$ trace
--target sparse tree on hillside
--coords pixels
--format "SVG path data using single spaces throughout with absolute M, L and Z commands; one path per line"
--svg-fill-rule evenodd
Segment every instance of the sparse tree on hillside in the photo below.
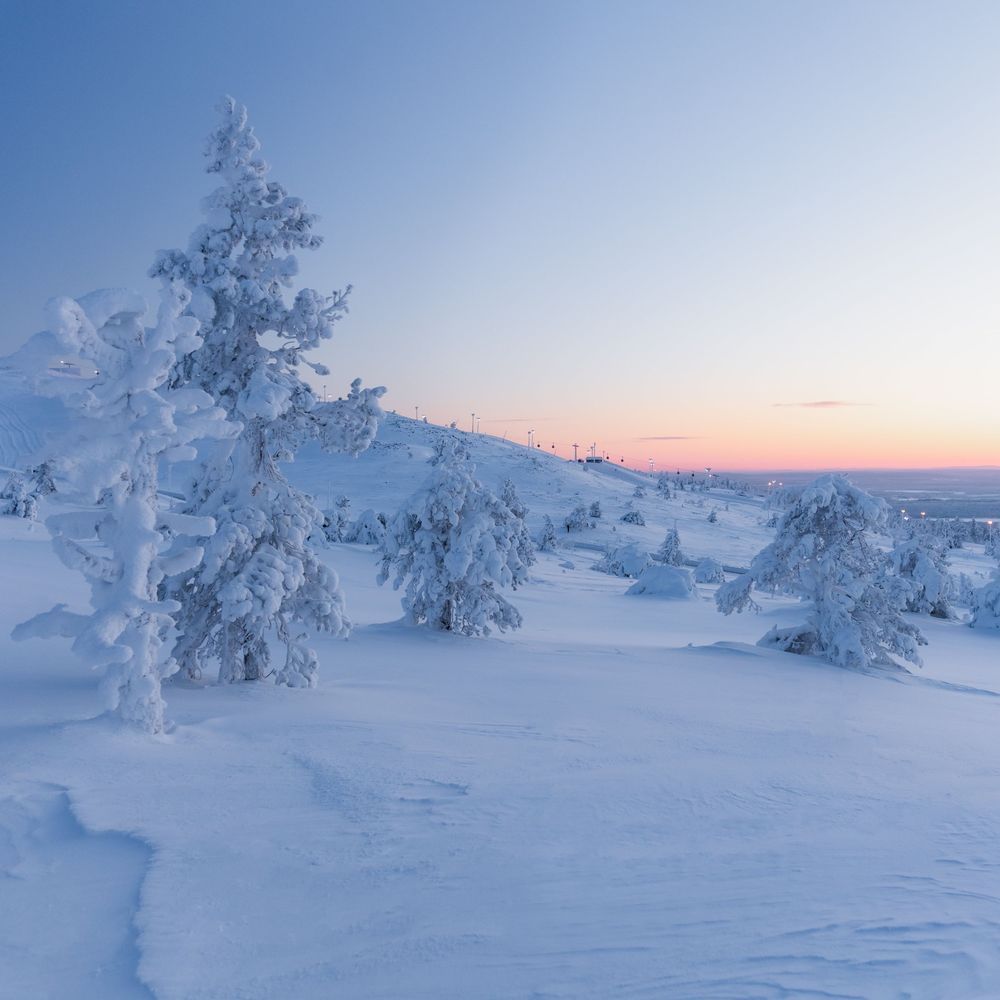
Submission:
M 665 565 L 682 566 L 685 562 L 685 557 L 680 544 L 679 533 L 675 527 L 667 531 L 663 541 L 653 556 L 654 560 Z
M 589 507 L 589 517 L 594 520 L 601 519 L 602 513 L 601 504 L 599 500 L 594 500 Z
M 823 656 L 839 666 L 864 667 L 874 663 L 893 664 L 896 656 L 919 665 L 918 646 L 926 642 L 917 627 L 900 616 L 897 595 L 885 586 L 884 571 L 888 558 L 872 544 L 868 534 L 881 532 L 886 524 L 886 505 L 852 485 L 844 476 L 826 475 L 804 489 L 781 520 L 776 539 L 754 558 L 747 573 L 721 586 L 716 595 L 717 606 L 725 614 L 757 607 L 750 594 L 753 587 L 795 593 L 812 604 L 806 623 L 790 628 L 773 628 L 759 642 L 790 652 Z
M 526 569 L 535 563 L 535 548 L 526 525 L 528 511 L 520 499 L 516 491 L 515 485 L 509 477 L 503 484 L 500 499 L 514 517 L 515 545 L 518 558 Z
M 552 552 L 556 550 L 558 546 L 558 541 L 554 525 L 549 515 L 545 515 L 537 546 L 537 551 Z
M 489 634 L 493 626 L 502 631 L 521 626 L 521 614 L 499 591 L 505 587 L 515 588 L 527 579 L 527 569 L 518 552 L 519 534 L 524 525 L 501 499 L 475 478 L 467 450 L 458 441 L 444 440 L 437 445 L 433 471 L 425 484 L 391 520 L 382 548 L 378 580 L 381 585 L 391 578 L 396 589 L 407 583 L 402 603 L 407 619 L 413 624 L 469 635 Z
M 170 590 L 179 603 L 177 656 L 186 672 L 198 676 L 206 659 L 218 660 L 220 680 L 233 681 L 269 678 L 294 686 L 313 686 L 318 672 L 315 654 L 304 644 L 310 630 L 343 636 L 350 629 L 336 575 L 319 558 L 309 538 L 321 536 L 321 516 L 311 500 L 288 483 L 279 468 L 306 439 L 316 439 L 326 449 L 356 454 L 371 445 L 379 422 L 381 389 L 362 389 L 357 379 L 344 399 L 320 406 L 299 372 L 304 366 L 323 376 L 329 372 L 306 356 L 332 335 L 335 322 L 346 312 L 348 290 L 327 295 L 301 288 L 290 303 L 285 298 L 298 268 L 294 251 L 316 249 L 322 240 L 312 232 L 314 219 L 303 203 L 270 179 L 244 108 L 229 98 L 220 106 L 221 120 L 207 144 L 208 172 L 219 176 L 222 184 L 205 200 L 206 221 L 194 231 L 188 250 L 161 252 L 150 273 L 184 284 L 192 294 L 188 312 L 202 322 L 203 345 L 182 360 L 174 371 L 175 384 L 190 384 L 206 391 L 242 429 L 234 445 L 204 452 L 186 513 L 215 518 L 219 529 L 206 543 L 205 561 Z M 285 663 L 275 670 L 270 663 L 268 637 L 273 634 L 285 648 Z
M 571 532 L 580 531 L 593 527 L 593 525 L 588 516 L 587 509 L 583 504 L 578 504 L 568 516 L 564 519 L 564 525 L 567 533 Z

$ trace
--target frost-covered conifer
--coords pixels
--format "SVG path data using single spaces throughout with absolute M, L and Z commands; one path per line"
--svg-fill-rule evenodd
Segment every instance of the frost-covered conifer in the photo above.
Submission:
M 500 499 L 515 518 L 515 546 L 518 557 L 526 569 L 535 563 L 535 548 L 526 525 L 528 511 L 516 492 L 515 484 L 508 477 L 503 484 Z
M 645 521 L 641 511 L 634 509 L 630 509 L 623 514 L 621 518 L 622 522 L 640 526 L 645 526 Z
M 381 545 L 386 535 L 387 520 L 384 514 L 375 512 L 374 509 L 368 508 L 360 514 L 358 518 L 351 524 L 347 534 L 346 541 L 359 544 L 372 545 Z
M 886 588 L 884 571 L 888 558 L 871 543 L 869 533 L 882 531 L 886 525 L 887 505 L 852 485 L 844 476 L 826 475 L 804 489 L 781 520 L 775 541 L 755 556 L 747 573 L 721 586 L 716 595 L 717 607 L 725 614 L 757 607 L 750 594 L 753 586 L 797 594 L 813 606 L 804 624 L 790 628 L 773 628 L 758 643 L 795 653 L 819 655 L 840 666 L 865 667 L 873 663 L 892 664 L 895 656 L 919 665 L 918 645 L 926 643 L 917 627 L 901 618 L 894 588 Z
M 949 571 L 943 544 L 931 538 L 920 536 L 907 539 L 897 543 L 891 554 L 891 573 L 905 587 L 902 594 L 904 610 L 914 613 L 927 614 L 940 618 L 949 619 L 955 616 L 952 603 L 956 595 L 956 585 Z
M 9 475 L 4 485 L 0 490 L 0 515 L 7 515 L 29 520 L 37 520 L 38 514 L 38 505 L 36 497 L 22 473 L 13 470 Z
M 718 516 L 717 512 L 714 508 L 707 517 L 708 523 L 716 524 L 718 520 Z
M 405 503 L 391 522 L 382 548 L 378 580 L 381 585 L 392 576 L 394 589 L 406 583 L 402 606 L 409 622 L 468 635 L 488 634 L 493 626 L 502 631 L 520 627 L 521 613 L 498 592 L 505 587 L 515 588 L 526 580 L 527 568 L 518 555 L 518 536 L 522 523 L 491 490 L 475 479 L 467 450 L 458 442 L 448 439 L 437 444 L 433 470 L 423 487 Z
M 558 541 L 554 525 L 549 515 L 545 515 L 543 519 L 543 525 L 538 537 L 537 550 L 545 552 L 552 552 L 556 550 L 558 546 Z
M 347 540 L 351 525 L 350 510 L 350 501 L 348 497 L 342 495 L 337 499 L 334 509 L 323 514 L 323 530 L 326 540 L 332 543 L 339 543 Z
M 652 557 L 656 561 L 665 565 L 680 566 L 684 565 L 685 557 L 681 549 L 679 534 L 675 527 L 667 531 L 663 541 Z
M 77 301 L 61 298 L 50 303 L 50 331 L 67 351 L 98 369 L 84 386 L 51 379 L 40 388 L 61 396 L 78 417 L 79 438 L 65 444 L 60 464 L 60 493 L 84 510 L 55 514 L 47 520 L 57 554 L 68 567 L 79 571 L 90 581 L 92 614 L 70 613 L 63 603 L 14 629 L 15 639 L 60 635 L 73 638 L 73 649 L 94 668 L 105 667 L 103 684 L 109 707 L 154 733 L 165 726 L 161 679 L 176 670 L 175 662 L 160 649 L 179 605 L 158 595 L 164 579 L 190 569 L 200 561 L 203 550 L 185 537 L 212 533 L 211 520 L 158 510 L 158 466 L 194 457 L 191 441 L 230 433 L 222 413 L 207 394 L 193 387 L 168 388 L 168 378 L 178 359 L 198 347 L 197 321 L 180 315 L 189 298 L 186 291 L 167 282 L 163 287 L 157 327 L 145 330 L 141 321 L 147 306 L 137 295 L 116 290 L 96 292 Z
M 991 580 L 974 592 L 972 603 L 972 616 L 969 623 L 972 627 L 1000 629 L 1000 569 L 998 569 Z
M 694 577 L 697 583 L 711 584 L 714 583 L 723 583 L 725 579 L 723 566 L 719 562 L 712 558 L 706 557 L 699 562 L 695 569 Z
M 220 106 L 221 120 L 207 143 L 208 172 L 220 176 L 221 184 L 205 201 L 206 222 L 194 231 L 187 251 L 162 251 L 150 272 L 184 284 L 191 292 L 190 313 L 200 320 L 204 343 L 177 367 L 175 381 L 205 389 L 242 429 L 233 446 L 204 453 L 186 512 L 215 518 L 219 529 L 206 543 L 205 561 L 171 590 L 181 603 L 176 654 L 185 671 L 198 676 L 207 657 L 219 660 L 221 681 L 269 678 L 294 686 L 313 686 L 316 681 L 316 656 L 304 643 L 310 629 L 343 636 L 350 629 L 336 575 L 320 561 L 310 538 L 321 537 L 321 516 L 311 500 L 288 483 L 279 468 L 307 438 L 315 438 L 324 448 L 357 454 L 371 444 L 379 422 L 381 389 L 362 389 L 357 379 L 346 398 L 321 406 L 299 374 L 303 365 L 324 376 L 327 370 L 306 356 L 332 335 L 334 323 L 346 312 L 348 290 L 328 295 L 302 288 L 289 303 L 285 294 L 298 270 L 295 251 L 318 248 L 322 240 L 312 232 L 314 219 L 303 203 L 270 178 L 244 108 L 230 98 Z M 285 648 L 284 664 L 275 671 L 270 662 L 268 639 L 273 634 Z
M 594 500 L 589 507 L 589 517 L 594 520 L 601 519 L 602 513 L 601 504 L 599 500 Z
M 583 504 L 578 504 L 568 516 L 564 519 L 564 527 L 567 532 L 581 531 L 593 527 L 593 525 L 588 516 L 587 509 Z

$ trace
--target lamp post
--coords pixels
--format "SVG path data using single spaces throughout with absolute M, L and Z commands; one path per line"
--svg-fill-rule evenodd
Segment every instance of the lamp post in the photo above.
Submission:
M 575 442 L 572 446 L 574 454 L 574 462 L 578 462 L 578 449 L 579 445 Z
M 471 430 L 472 433 L 475 433 L 476 425 L 476 415 L 474 411 L 471 414 L 472 421 Z
M 419 421 L 419 405 L 415 405 L 415 419 Z

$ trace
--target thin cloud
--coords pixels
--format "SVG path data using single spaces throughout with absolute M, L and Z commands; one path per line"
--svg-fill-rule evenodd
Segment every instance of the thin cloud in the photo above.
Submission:
M 703 438 L 699 436 L 669 435 L 664 435 L 660 436 L 650 436 L 634 438 L 633 441 L 638 442 L 669 441 L 702 440 Z
M 487 423 L 538 423 L 550 421 L 557 419 L 553 417 L 545 417 L 541 418 L 482 418 L 480 422 Z
M 817 401 L 791 402 L 789 403 L 774 403 L 773 406 L 780 407 L 814 408 L 819 409 L 840 408 L 849 407 L 870 406 L 870 403 L 860 403 L 851 401 L 837 400 L 819 400 Z

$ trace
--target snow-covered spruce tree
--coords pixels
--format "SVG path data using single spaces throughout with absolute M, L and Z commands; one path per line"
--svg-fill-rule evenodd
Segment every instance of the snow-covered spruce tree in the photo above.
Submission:
M 667 531 L 663 541 L 652 557 L 656 561 L 665 565 L 682 566 L 685 562 L 685 557 L 681 549 L 679 534 L 675 527 Z
M 515 546 L 518 557 L 526 569 L 536 562 L 535 548 L 526 525 L 528 510 L 518 496 L 515 485 L 509 477 L 503 484 L 500 497 L 501 501 L 515 518 Z
M 555 552 L 558 546 L 558 541 L 554 525 L 549 515 L 543 516 L 543 524 L 538 537 L 537 550 L 544 552 Z
M 383 389 L 362 389 L 357 379 L 345 399 L 320 405 L 298 371 L 303 365 L 324 376 L 328 371 L 305 356 L 332 335 L 334 323 L 346 310 L 347 291 L 326 296 L 310 289 L 299 290 L 290 304 L 284 295 L 298 269 L 294 251 L 317 248 L 322 240 L 311 231 L 315 220 L 303 203 L 268 178 L 269 166 L 258 157 L 259 146 L 243 107 L 228 97 L 220 106 L 221 120 L 207 143 L 208 170 L 223 182 L 205 201 L 206 222 L 194 231 L 187 251 L 161 251 L 150 273 L 182 283 L 191 291 L 190 312 L 200 320 L 204 344 L 182 360 L 175 371 L 175 382 L 197 386 L 208 392 L 242 430 L 232 446 L 204 453 L 186 512 L 214 517 L 219 529 L 206 543 L 205 561 L 170 590 L 179 601 L 177 657 L 184 671 L 197 677 L 207 658 L 218 660 L 220 681 L 267 679 L 293 686 L 314 686 L 317 673 L 316 655 L 304 643 L 310 629 L 342 636 L 350 629 L 336 575 L 321 562 L 310 538 L 322 538 L 322 517 L 310 499 L 287 483 L 279 468 L 307 438 L 315 438 L 326 448 L 356 454 L 368 447 L 377 431 Z M 268 639 L 273 635 L 285 647 L 284 663 L 276 670 L 271 666 Z
M 998 571 L 992 580 L 974 592 L 972 607 L 972 616 L 969 623 L 972 627 L 1000 629 L 1000 571 Z
M 600 500 L 594 500 L 589 507 L 589 518 L 596 520 L 602 518 L 602 512 Z
M 902 594 L 903 606 L 906 611 L 947 619 L 955 618 L 955 613 L 951 603 L 956 599 L 957 587 L 950 573 L 943 544 L 930 537 L 911 537 L 897 543 L 892 551 L 890 569 L 892 575 L 904 588 Z
M 582 531 L 594 526 L 588 516 L 587 509 L 583 504 L 578 504 L 568 516 L 563 521 L 566 532 Z
M 640 526 L 645 526 L 645 520 L 641 512 L 636 509 L 629 509 L 621 517 L 622 522 Z
M 345 540 L 352 543 L 370 545 L 380 545 L 386 536 L 387 522 L 385 515 L 369 507 L 350 525 Z
M 161 649 L 179 605 L 157 594 L 163 579 L 191 568 L 201 560 L 202 548 L 187 541 L 185 536 L 210 534 L 212 521 L 158 510 L 157 490 L 159 464 L 193 458 L 192 440 L 226 435 L 231 429 L 208 395 L 192 387 L 168 388 L 167 381 L 179 357 L 198 347 L 197 321 L 180 315 L 189 298 L 186 291 L 167 283 L 162 292 L 158 324 L 146 330 L 140 322 L 147 306 L 137 295 L 117 290 L 96 292 L 77 301 L 61 298 L 50 303 L 50 330 L 67 351 L 91 363 L 98 372 L 83 387 L 52 379 L 43 389 L 59 394 L 78 417 L 78 438 L 66 444 L 60 463 L 60 494 L 89 509 L 52 515 L 47 521 L 57 554 L 68 567 L 79 571 L 90 581 L 92 614 L 71 614 L 63 603 L 15 628 L 14 638 L 58 636 L 73 637 L 73 649 L 94 668 L 105 667 L 104 688 L 109 709 L 155 733 L 165 726 L 161 679 L 176 670 L 175 662 Z
M 32 491 L 24 475 L 17 471 L 12 471 L 8 476 L 4 485 L 0 490 L 0 515 L 6 515 L 34 521 L 38 519 L 38 506 L 37 497 Z
M 475 479 L 467 450 L 458 442 L 447 438 L 436 445 L 433 470 L 423 487 L 408 500 L 392 520 L 382 547 L 378 582 L 383 585 L 391 576 L 395 590 L 406 583 L 402 605 L 407 619 L 413 624 L 469 635 L 488 635 L 493 625 L 501 631 L 521 626 L 521 613 L 498 592 L 505 586 L 514 589 L 526 580 L 527 570 L 518 553 L 518 536 L 522 523 L 492 491 Z
M 874 663 L 895 664 L 894 656 L 919 665 L 918 646 L 926 643 L 916 626 L 902 618 L 895 588 L 886 588 L 883 571 L 889 557 L 874 546 L 868 535 L 884 530 L 887 515 L 886 504 L 855 487 L 843 476 L 825 475 L 803 490 L 781 520 L 775 541 L 755 556 L 747 573 L 722 585 L 715 595 L 718 608 L 725 614 L 757 607 L 751 596 L 752 586 L 797 594 L 812 605 L 806 623 L 789 628 L 772 628 L 758 643 L 790 652 L 822 656 L 841 666 L 864 667 Z

